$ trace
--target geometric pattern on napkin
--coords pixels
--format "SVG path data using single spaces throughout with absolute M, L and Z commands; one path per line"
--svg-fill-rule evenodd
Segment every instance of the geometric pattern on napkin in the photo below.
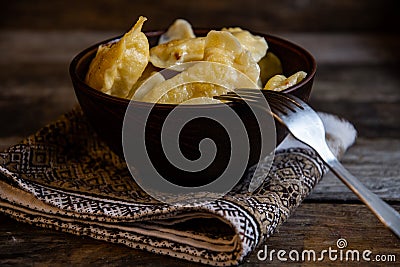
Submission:
M 39 226 L 92 237 L 96 239 L 123 244 L 132 247 L 197 262 L 220 266 L 238 264 L 251 252 L 276 230 L 278 226 L 284 222 L 318 182 L 326 170 L 323 164 L 312 150 L 303 148 L 293 148 L 277 151 L 272 167 L 262 186 L 252 194 L 247 191 L 249 181 L 244 180 L 231 192 L 222 198 L 201 206 L 174 206 L 158 202 L 147 195 L 131 178 L 124 161 L 112 152 L 96 135 L 88 124 L 80 109 L 75 109 L 21 142 L 0 154 L 0 173 L 3 174 L 0 185 L 0 211 L 18 220 Z

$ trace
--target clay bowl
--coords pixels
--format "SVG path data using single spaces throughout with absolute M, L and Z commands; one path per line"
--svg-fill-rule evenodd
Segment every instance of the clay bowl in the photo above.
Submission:
M 187 124 L 180 134 L 179 144 L 183 155 L 189 159 L 195 160 L 200 156 L 198 148 L 199 142 L 205 138 L 211 138 L 217 145 L 218 152 L 212 164 L 204 170 L 197 172 L 186 172 L 179 169 L 169 163 L 163 152 L 160 136 L 162 126 L 166 116 L 177 106 L 165 104 L 151 104 L 142 102 L 137 104 L 145 111 L 152 107 L 151 115 L 146 122 L 140 121 L 140 111 L 135 119 L 140 123 L 146 123 L 146 131 L 145 140 L 149 157 L 159 173 L 166 179 L 175 184 L 183 186 L 199 186 L 207 184 L 215 179 L 223 172 L 231 154 L 230 146 L 226 135 L 221 127 L 210 125 L 210 121 L 199 119 Z M 122 140 L 122 127 L 125 113 L 129 104 L 128 100 L 115 97 L 108 95 L 88 86 L 84 80 L 89 65 L 96 53 L 99 43 L 80 52 L 72 61 L 70 65 L 70 74 L 76 95 L 80 105 L 89 122 L 97 133 L 99 137 L 105 141 L 114 152 L 123 157 Z M 265 38 L 269 45 L 269 50 L 279 57 L 282 63 L 284 74 L 288 76 L 300 70 L 307 72 L 307 77 L 298 84 L 283 91 L 286 93 L 295 95 L 308 102 L 316 69 L 316 63 L 312 55 L 303 48 L 293 43 L 275 36 L 256 33 Z M 250 156 L 246 166 L 253 166 L 260 159 L 260 134 L 258 126 L 251 112 L 242 105 L 233 107 L 243 121 L 249 135 L 250 145 Z M 155 31 L 146 33 L 151 47 L 156 45 L 159 37 L 164 31 Z M 276 122 L 276 143 L 279 144 L 288 131 Z M 209 30 L 196 30 L 197 36 L 205 35 Z M 191 112 L 199 106 L 189 106 L 185 107 Z M 100 43 L 107 43 L 117 38 L 113 38 Z M 216 108 L 215 105 L 200 108 Z M 140 169 L 140 165 L 134 167 Z

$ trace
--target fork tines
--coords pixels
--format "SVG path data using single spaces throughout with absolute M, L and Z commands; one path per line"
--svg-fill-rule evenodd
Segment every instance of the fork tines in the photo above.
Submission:
M 293 112 L 294 112 L 296 108 L 304 109 L 303 104 L 301 100 L 296 100 L 288 94 L 278 92 L 270 90 L 263 90 L 242 88 L 234 91 L 229 92 L 223 95 L 213 97 L 216 99 L 237 102 L 251 102 L 249 103 L 259 102 L 260 98 L 263 97 L 266 99 L 269 105 L 273 112 L 282 114 L 283 115 L 287 115 L 286 109 L 288 109 Z

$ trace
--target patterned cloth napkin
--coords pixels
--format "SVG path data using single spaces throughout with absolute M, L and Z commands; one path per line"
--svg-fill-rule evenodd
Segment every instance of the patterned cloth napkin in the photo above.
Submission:
M 155 201 L 139 188 L 131 177 L 124 161 L 116 155 L 100 140 L 89 126 L 80 109 L 76 109 L 0 154 L 0 211 L 18 220 L 42 227 L 51 228 L 78 235 L 82 235 L 105 241 L 124 244 L 130 247 L 188 260 L 217 266 L 238 264 L 258 246 L 264 242 L 282 224 L 309 193 L 327 170 L 314 152 L 289 136 L 277 149 L 272 168 L 261 187 L 251 194 L 247 190 L 249 181 L 244 181 L 231 192 L 222 198 L 200 206 L 173 206 Z M 348 123 L 330 115 L 320 114 L 327 129 L 328 142 L 336 155 L 342 153 L 354 142 L 356 134 L 354 128 Z

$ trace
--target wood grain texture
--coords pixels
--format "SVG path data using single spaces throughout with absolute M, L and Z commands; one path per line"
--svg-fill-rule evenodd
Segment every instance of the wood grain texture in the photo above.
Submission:
M 53 230 L 43 229 L 15 222 L 4 215 L 0 215 L 1 230 L 0 235 L 0 263 L 4 266 L 10 265 L 25 266 L 39 265 L 52 266 L 90 265 L 103 266 L 204 266 L 160 255 L 156 256 L 152 253 L 132 249 L 122 245 L 106 243 L 91 239 L 58 232 Z M 277 233 L 268 239 L 266 243 L 269 251 L 273 249 L 277 251 L 281 249 L 286 251 L 295 250 L 301 252 L 305 250 L 313 250 L 319 252 L 330 247 L 337 249 L 336 243 L 339 238 L 345 238 L 348 243 L 347 249 L 363 251 L 369 249 L 374 254 L 395 255 L 398 262 L 400 255 L 400 243 L 370 212 L 364 205 L 344 204 L 321 204 L 308 203 L 300 206 L 287 222 L 280 227 Z M 269 259 L 261 262 L 257 257 L 257 252 L 265 246 L 261 246 L 245 260 L 242 266 L 264 266 L 271 263 Z M 330 261 L 327 256 L 322 262 L 324 266 L 337 266 L 344 263 L 348 266 L 365 266 L 366 262 L 349 262 Z M 289 262 L 296 266 L 315 266 L 316 262 L 310 261 L 303 262 Z M 280 262 L 274 254 L 273 265 L 286 266 L 288 262 Z M 381 264 L 374 262 L 375 266 L 396 266 L 392 263 L 388 262 Z M 396 204 L 395 209 L 400 210 L 400 206 Z
M 359 138 L 354 146 L 350 148 L 343 158 L 342 163 L 349 171 L 355 175 L 372 191 L 387 201 L 399 201 L 400 191 L 400 139 L 381 139 Z M 327 202 L 356 201 L 357 197 L 336 177 L 329 172 L 316 187 L 312 194 L 309 196 L 309 200 Z

